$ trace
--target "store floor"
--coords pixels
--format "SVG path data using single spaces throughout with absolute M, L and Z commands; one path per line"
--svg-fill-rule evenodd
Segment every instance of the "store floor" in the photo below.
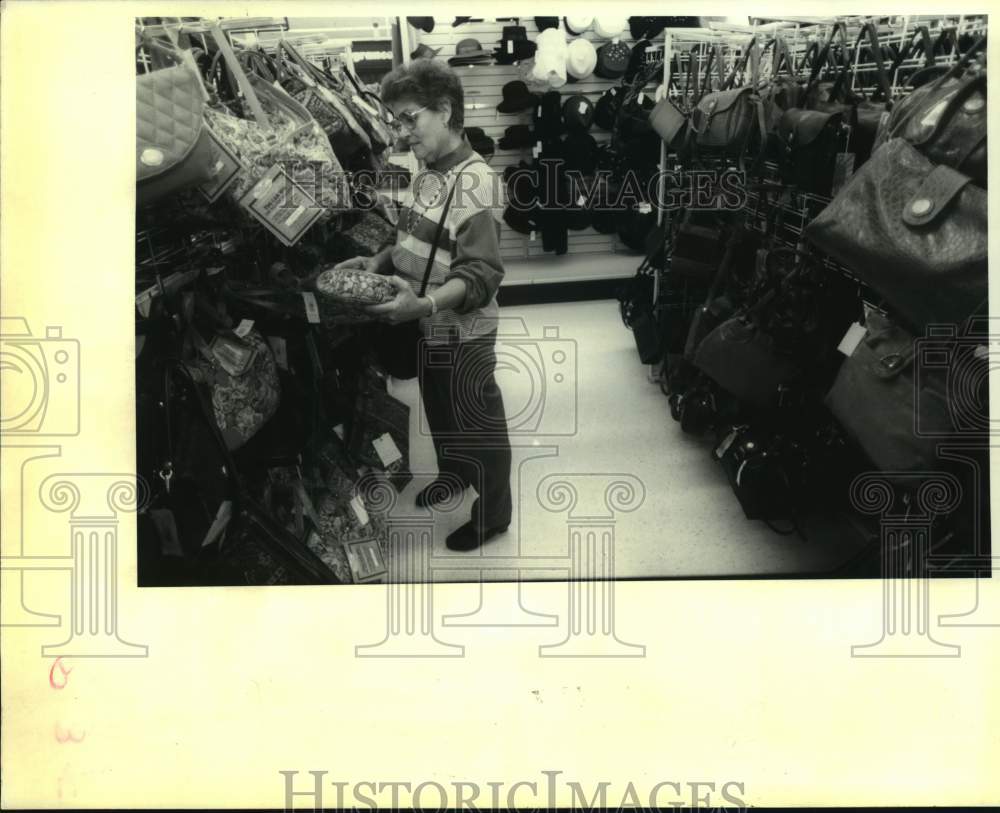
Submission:
M 612 531 L 614 578 L 794 575 L 830 571 L 853 557 L 860 543 L 837 533 L 782 536 L 760 522 L 746 520 L 720 466 L 712 459 L 710 441 L 690 437 L 670 418 L 667 401 L 639 360 L 631 334 L 622 326 L 616 300 L 504 307 L 505 331 L 527 330 L 527 335 L 498 341 L 498 378 L 507 408 L 513 451 L 514 518 L 509 531 L 471 553 L 453 553 L 445 547 L 445 536 L 468 519 L 475 493 L 471 488 L 455 511 L 433 511 L 434 535 L 429 564 L 435 581 L 523 580 L 603 577 L 610 561 L 602 558 L 592 570 L 570 555 L 570 533 Z M 416 381 L 394 383 L 393 394 L 411 407 L 411 466 L 416 476 L 402 494 L 392 517 L 427 516 L 413 504 L 415 495 L 437 471 L 431 439 L 421 429 L 423 418 Z M 544 359 L 546 383 L 540 382 L 539 359 Z M 577 368 L 573 377 L 571 364 L 574 350 Z

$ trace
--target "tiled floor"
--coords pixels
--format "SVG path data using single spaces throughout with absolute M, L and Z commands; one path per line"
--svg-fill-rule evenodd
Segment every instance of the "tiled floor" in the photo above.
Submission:
M 445 547 L 445 535 L 466 521 L 475 493 L 470 489 L 456 510 L 434 513 L 435 532 L 432 553 L 434 580 L 510 580 L 516 566 L 522 580 L 609 576 L 580 561 L 573 571 L 569 540 L 571 532 L 613 534 L 614 577 L 779 575 L 829 570 L 852 556 L 855 544 L 834 538 L 821 541 L 779 535 L 760 522 L 746 521 L 719 465 L 711 459 L 709 442 L 687 437 L 669 415 L 667 401 L 638 359 L 632 335 L 622 326 L 616 301 L 592 301 L 562 304 L 521 306 L 501 310 L 509 332 L 527 331 L 498 343 L 498 375 L 512 431 L 514 518 L 510 531 L 472 553 L 454 554 Z M 414 472 L 424 472 L 405 489 L 398 509 L 412 514 L 414 497 L 436 470 L 431 439 L 420 431 L 421 409 L 416 382 L 394 382 L 394 395 L 411 406 L 411 462 Z M 572 506 L 560 500 L 569 493 L 576 499 Z M 554 484 L 557 480 L 570 483 L 568 491 Z

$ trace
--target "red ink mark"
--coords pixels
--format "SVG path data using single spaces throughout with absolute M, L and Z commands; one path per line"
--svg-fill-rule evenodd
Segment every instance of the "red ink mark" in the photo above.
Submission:
M 78 736 L 74 735 L 73 731 L 67 730 L 63 733 L 58 723 L 55 727 L 55 738 L 60 744 L 64 744 L 68 742 L 81 743 L 86 735 L 85 731 Z
M 68 682 L 68 676 L 73 669 L 69 669 L 62 664 L 62 658 L 58 657 L 51 667 L 49 676 L 50 686 L 54 689 L 59 690 L 64 689 Z M 56 683 L 54 674 L 57 666 L 60 670 L 62 675 L 62 683 Z

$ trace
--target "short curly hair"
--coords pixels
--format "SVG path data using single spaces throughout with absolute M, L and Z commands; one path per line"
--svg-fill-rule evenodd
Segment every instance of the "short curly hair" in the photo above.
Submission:
M 451 102 L 451 113 L 448 123 L 449 128 L 455 131 L 461 131 L 464 126 L 464 92 L 459 78 L 456 72 L 444 63 L 431 59 L 421 58 L 397 67 L 383 77 L 381 84 L 381 98 L 384 103 L 389 104 L 404 99 L 414 101 L 433 110 L 440 110 L 442 101 L 446 99 Z

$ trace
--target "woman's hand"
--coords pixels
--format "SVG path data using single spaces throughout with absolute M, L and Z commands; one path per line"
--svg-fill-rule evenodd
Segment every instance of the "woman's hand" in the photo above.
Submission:
M 414 320 L 427 315 L 427 306 L 416 295 L 407 281 L 396 275 L 392 275 L 387 278 L 398 290 L 393 300 L 379 305 L 367 306 L 366 311 L 384 321 L 395 324 Z

